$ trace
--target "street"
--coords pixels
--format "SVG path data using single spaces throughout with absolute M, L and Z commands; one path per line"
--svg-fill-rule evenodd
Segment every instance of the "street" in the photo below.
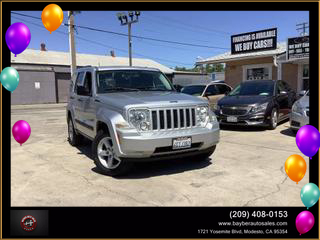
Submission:
M 308 166 L 306 175 L 298 185 L 288 178 L 284 170 L 284 164 L 289 155 L 296 154 L 303 156 L 309 167 L 309 160 L 299 150 L 295 142 L 295 137 L 288 128 L 289 122 L 281 123 L 275 130 L 268 130 L 257 128 L 222 128 L 220 141 L 210 161 L 178 160 L 137 164 L 129 175 L 117 178 L 102 175 L 97 172 L 91 156 L 91 145 L 89 140 L 77 148 L 70 145 L 67 140 L 67 129 L 65 109 L 65 104 L 43 104 L 39 105 L 16 105 L 11 108 L 11 127 L 17 120 L 26 120 L 31 127 L 31 135 L 28 141 L 21 146 L 11 136 L 11 206 L 303 206 L 300 197 L 301 188 L 309 181 Z

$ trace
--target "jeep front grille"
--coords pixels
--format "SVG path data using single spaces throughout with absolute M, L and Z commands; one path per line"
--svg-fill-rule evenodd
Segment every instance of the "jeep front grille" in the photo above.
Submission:
M 196 126 L 196 109 L 195 107 L 192 107 L 188 108 L 167 109 L 163 109 L 151 110 L 152 124 L 152 130 L 178 129 L 185 128 L 190 128 Z

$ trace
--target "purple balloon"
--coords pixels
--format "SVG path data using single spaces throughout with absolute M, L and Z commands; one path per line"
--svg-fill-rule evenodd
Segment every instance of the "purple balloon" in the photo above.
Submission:
M 314 225 L 315 220 L 313 215 L 311 212 L 307 211 L 300 212 L 296 219 L 296 227 L 300 235 L 305 233 L 311 230 Z
M 20 145 L 28 140 L 29 137 L 31 133 L 31 129 L 29 123 L 23 120 L 18 120 L 14 125 L 12 129 L 12 132 L 13 136 L 18 143 L 20 143 Z
M 30 42 L 31 38 L 31 34 L 29 29 L 25 24 L 18 22 L 13 24 L 7 29 L 5 37 L 7 45 L 11 52 L 15 54 L 16 58 L 16 55 L 22 53 L 28 46 Z
M 313 126 L 309 125 L 305 125 L 300 128 L 296 135 L 296 143 L 301 152 L 305 155 L 311 158 L 316 154 L 320 146 L 320 134 L 318 130 Z

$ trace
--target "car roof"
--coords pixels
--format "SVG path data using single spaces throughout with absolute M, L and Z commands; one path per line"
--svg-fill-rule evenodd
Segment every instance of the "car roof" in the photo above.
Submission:
M 205 83 L 191 84 L 185 85 L 185 87 L 190 86 L 206 86 L 220 84 L 229 86 L 227 83 L 223 82 L 211 82 L 209 83 Z
M 156 68 L 147 67 L 129 66 L 98 66 L 100 67 L 92 66 L 87 66 L 76 70 L 80 71 L 91 69 L 90 70 L 93 68 L 97 71 L 116 70 L 140 70 L 151 71 L 155 71 L 160 72 L 160 70 Z
M 253 83 L 254 84 L 255 83 L 268 82 L 272 83 L 271 82 L 275 83 L 277 80 L 247 80 L 249 81 L 240 82 L 243 83 Z

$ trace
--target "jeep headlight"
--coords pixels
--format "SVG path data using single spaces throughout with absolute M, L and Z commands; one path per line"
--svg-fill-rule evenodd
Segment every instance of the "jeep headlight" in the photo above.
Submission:
M 132 109 L 130 110 L 129 111 L 129 123 L 138 130 L 143 131 L 151 130 L 150 129 L 150 111 L 147 109 Z
M 268 102 L 262 104 L 260 104 L 256 106 L 252 107 L 251 111 L 254 112 L 261 112 L 266 110 L 268 105 Z
M 202 107 L 197 107 L 196 110 L 197 125 L 200 126 L 205 126 L 208 121 L 209 117 L 209 108 L 206 106 L 200 106 Z

